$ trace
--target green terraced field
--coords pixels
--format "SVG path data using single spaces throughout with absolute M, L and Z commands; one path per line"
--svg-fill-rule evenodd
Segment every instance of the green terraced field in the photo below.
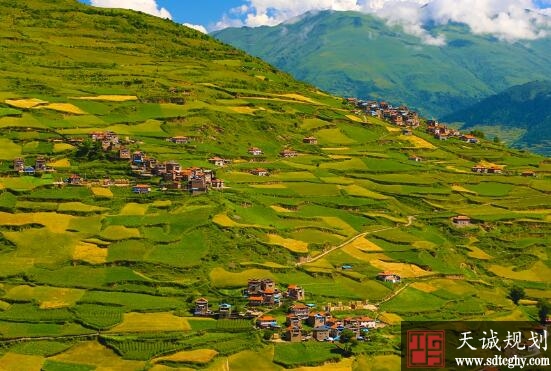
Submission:
M 242 291 L 250 278 L 273 278 L 281 290 L 294 283 L 306 289 L 305 301 L 320 310 L 330 303 L 336 316 L 359 315 L 380 316 L 390 323 L 382 332 L 392 338 L 394 319 L 534 318 L 535 308 L 530 305 L 514 306 L 506 294 L 512 285 L 525 286 L 528 300 L 547 296 L 551 262 L 549 258 L 551 167 L 543 157 L 486 142 L 468 147 L 458 140 L 438 142 L 418 128 L 414 135 L 430 144 L 413 150 L 427 160 L 417 164 L 409 160 L 413 143 L 400 137 L 389 124 L 375 119 L 357 119 L 343 101 L 297 81 L 259 60 L 171 22 L 128 11 L 90 8 L 70 0 L 32 1 L 34 9 L 0 0 L 0 14 L 10 14 L 13 32 L 0 33 L 5 49 L 0 58 L 3 68 L 0 74 L 0 241 L 0 365 L 24 365 L 30 369 L 61 370 L 91 370 L 109 366 L 127 370 L 178 366 L 216 369 L 258 360 L 268 369 L 312 365 L 324 369 L 353 370 L 351 359 L 323 366 L 324 362 L 342 358 L 333 345 L 324 343 L 270 345 L 248 319 L 215 321 L 191 319 L 195 299 L 206 296 L 214 309 L 220 303 L 230 303 L 240 312 L 247 310 Z M 85 145 L 68 139 L 85 137 L 94 131 L 112 130 L 134 151 L 141 150 L 161 161 L 176 160 L 185 167 L 197 166 L 213 170 L 227 188 L 193 196 L 184 191 L 165 189 L 160 176 L 140 177 L 115 152 L 84 152 Z M 25 176 L 12 171 L 12 160 L 22 156 L 28 166 L 40 156 L 45 156 L 55 172 Z M 470 169 L 476 162 L 497 160 L 510 171 L 501 176 L 472 174 Z M 357 349 L 375 357 L 396 345 L 383 337 Z M 33 99 L 56 104 L 55 109 L 13 108 L 5 99 L 35 104 Z M 400 285 L 376 281 L 377 273 L 389 269 L 404 276 Z M 472 217 L 471 227 L 454 227 L 450 219 L 460 213 Z M 148 194 L 134 194 L 131 186 L 145 182 L 153 190 Z M 62 182 L 77 173 L 89 184 L 72 186 Z M 215 155 L 233 161 L 224 167 L 216 167 L 207 160 Z M 176 144 L 165 140 L 178 135 L 194 137 L 190 143 Z M 283 321 L 290 301 L 270 313 Z M 299 156 L 284 159 L 278 154 L 285 148 L 295 148 Z M 266 168 L 271 175 L 262 178 L 248 172 L 256 167 Z M 103 187 L 102 180 L 128 180 L 127 185 Z M 254 145 L 265 153 L 256 159 L 246 151 Z M 64 22 L 76 27 L 70 33 L 54 26 Z M 521 177 L 521 171 L 534 169 L 537 178 Z M 307 136 L 318 137 L 319 145 L 302 143 Z M 367 309 L 352 310 L 350 304 L 367 303 Z M 200 352 L 209 355 L 205 361 L 193 362 Z M 165 356 L 189 361 L 171 363 Z

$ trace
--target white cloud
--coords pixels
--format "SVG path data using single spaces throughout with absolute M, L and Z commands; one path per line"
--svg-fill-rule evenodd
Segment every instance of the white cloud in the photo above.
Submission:
M 183 25 L 201 32 L 205 34 L 209 33 L 208 32 L 206 28 L 204 26 L 200 25 L 187 23 L 183 23 Z
M 333 10 L 337 11 L 350 10 L 376 14 L 387 20 L 390 24 L 403 26 L 405 32 L 418 36 L 427 44 L 436 45 L 445 45 L 445 38 L 441 35 L 431 35 L 424 26 L 429 23 L 444 25 L 452 22 L 463 23 L 469 26 L 474 34 L 491 34 L 501 39 L 511 41 L 523 39 L 536 39 L 547 35 L 551 30 L 551 9 L 540 9 L 551 5 L 551 0 L 358 0 L 244 0 L 244 5 L 234 9 L 213 27 L 217 29 L 229 27 L 276 25 L 294 18 L 308 11 Z
M 172 19 L 172 16 L 168 10 L 157 5 L 156 0 L 91 0 L 91 5 L 99 7 L 113 8 L 117 8 L 130 9 L 139 11 L 162 18 Z

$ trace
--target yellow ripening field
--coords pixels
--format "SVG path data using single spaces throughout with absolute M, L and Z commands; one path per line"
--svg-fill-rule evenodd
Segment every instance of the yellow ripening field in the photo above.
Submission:
M 68 350 L 49 359 L 62 362 L 89 365 L 95 368 L 96 371 L 112 371 L 116 370 L 133 371 L 143 370 L 146 362 L 140 361 L 134 361 L 124 360 L 117 355 L 114 351 L 106 347 L 102 346 L 99 342 L 94 341 L 92 342 L 85 342 L 77 344 Z
M 270 207 L 275 211 L 277 212 L 284 213 L 290 213 L 295 211 L 286 208 L 275 205 L 271 205 Z
M 87 113 L 78 107 L 72 104 L 68 103 L 52 103 L 47 105 L 42 105 L 35 107 L 34 108 L 54 110 L 60 112 L 73 114 L 78 115 L 83 115 Z
M 330 362 L 320 366 L 310 367 L 302 367 L 291 369 L 294 371 L 352 371 L 353 367 L 354 360 L 351 358 L 341 360 L 340 362 Z
M 498 276 L 510 279 L 526 281 L 537 282 L 547 282 L 551 276 L 551 269 L 544 263 L 538 260 L 529 270 L 516 271 L 511 267 L 506 267 L 498 265 L 492 265 L 487 269 Z
M 252 114 L 258 110 L 258 109 L 253 108 L 245 106 L 235 106 L 233 107 L 229 107 L 232 111 L 243 114 Z
M 74 216 L 64 214 L 40 212 L 36 213 L 23 213 L 13 214 L 2 212 L 0 212 L 0 225 L 17 225 L 17 226 L 34 223 L 43 225 L 52 232 L 57 233 L 62 233 L 66 231 L 70 224 L 71 220 L 75 218 Z
M 293 252 L 298 253 L 308 253 L 308 244 L 307 242 L 291 239 L 285 238 L 278 235 L 272 234 L 268 234 L 267 236 L 270 244 L 281 246 Z
M 399 139 L 406 141 L 408 141 L 412 144 L 417 148 L 424 149 L 436 149 L 436 147 L 432 144 L 424 139 L 421 138 L 416 136 L 410 136 L 402 135 L 398 137 L 400 138 Z
M 346 115 L 346 117 L 352 121 L 363 123 L 365 123 L 363 122 L 365 121 L 360 118 L 354 115 Z
M 75 247 L 73 251 L 73 259 L 77 261 L 83 261 L 92 264 L 104 264 L 107 260 L 108 252 L 108 248 L 101 248 L 94 244 L 90 243 L 83 242 L 79 242 Z
M 246 286 L 249 279 L 254 278 L 266 278 L 275 279 L 273 274 L 270 271 L 262 269 L 251 269 L 240 272 L 229 272 L 221 267 L 217 267 L 212 270 L 209 275 L 212 283 L 215 287 L 242 287 Z
M 25 355 L 13 353 L 6 353 L 4 356 L 0 357 L 0 371 L 41 371 L 44 363 L 46 359 L 40 356 L 29 355 Z
M 412 264 L 392 262 L 383 261 L 378 259 L 374 260 L 370 261 L 370 264 L 382 271 L 390 271 L 395 273 L 405 278 L 413 278 L 427 276 L 434 274 L 424 270 L 417 266 Z
M 149 206 L 150 205 L 144 204 L 132 203 L 128 203 L 121 209 L 120 214 L 121 215 L 145 215 Z
M 75 149 L 75 147 L 74 146 L 67 143 L 55 143 L 53 149 L 55 153 L 63 152 L 68 151 Z
M 51 162 L 48 163 L 48 166 L 55 168 L 67 168 L 71 167 L 71 164 L 69 160 L 65 158 L 63 159 L 61 159 Z
M 94 196 L 107 198 L 111 198 L 113 197 L 113 193 L 112 192 L 109 188 L 101 187 L 92 187 L 91 190 Z
M 21 286 L 16 286 L 9 290 L 5 297 L 8 299 L 18 301 L 27 301 L 34 300 L 38 302 L 41 308 L 47 309 L 73 306 L 84 294 L 84 290 L 63 288 L 44 286 L 38 286 L 34 287 L 26 285 L 19 285 Z
M 118 102 L 133 101 L 138 100 L 138 96 L 128 95 L 97 95 L 99 96 L 77 97 L 72 97 L 71 99 L 85 100 L 100 101 L 107 101 Z
M 164 361 L 180 363 L 184 363 L 188 362 L 195 363 L 208 363 L 219 353 L 214 350 L 210 349 L 198 349 L 196 350 L 188 351 L 184 351 L 178 352 L 168 356 L 159 357 L 154 359 L 153 362 L 160 362 Z
M 192 330 L 185 318 L 176 316 L 171 313 L 162 312 L 160 313 L 125 313 L 124 318 L 122 323 L 109 330 L 109 332 L 119 333 L 122 332 L 160 332 L 183 331 Z
M 34 98 L 29 98 L 31 99 L 9 99 L 5 100 L 5 103 L 13 107 L 25 109 L 29 109 L 39 105 L 46 104 L 49 102 L 38 99 Z

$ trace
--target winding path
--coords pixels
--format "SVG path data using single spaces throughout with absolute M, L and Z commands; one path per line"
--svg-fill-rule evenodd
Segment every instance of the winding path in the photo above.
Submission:
M 361 233 L 334 247 L 320 254 L 313 258 L 308 259 L 305 261 L 296 263 L 296 266 L 302 266 L 302 265 L 314 262 L 335 251 L 344 247 L 358 239 L 366 236 L 370 234 L 399 228 L 402 227 L 409 227 L 413 222 L 415 218 L 414 216 L 407 216 L 408 222 L 402 226 L 388 227 L 376 230 Z

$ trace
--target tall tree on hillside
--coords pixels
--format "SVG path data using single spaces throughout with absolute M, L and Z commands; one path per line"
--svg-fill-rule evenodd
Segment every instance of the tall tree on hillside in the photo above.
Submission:
M 509 297 L 513 302 L 516 305 L 518 305 L 519 300 L 523 299 L 525 296 L 525 292 L 523 288 L 516 286 L 515 286 L 511 288 L 509 292 Z
M 538 311 L 538 316 L 541 323 L 544 324 L 547 322 L 548 317 L 551 312 L 551 305 L 550 303 L 546 301 L 540 300 L 537 305 Z

